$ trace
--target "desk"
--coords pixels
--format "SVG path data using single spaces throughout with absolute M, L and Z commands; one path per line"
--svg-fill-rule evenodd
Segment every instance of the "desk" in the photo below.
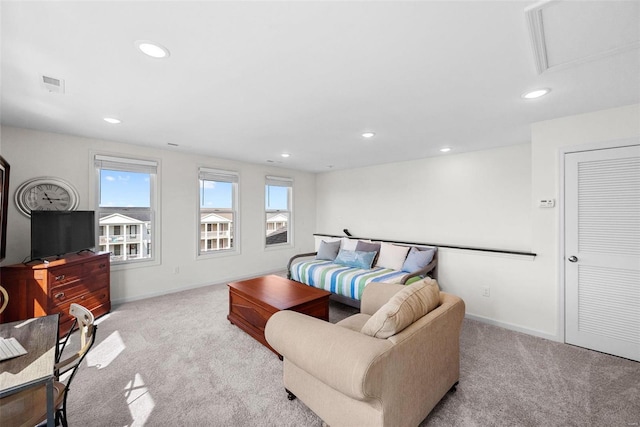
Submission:
M 58 338 L 58 314 L 3 324 L 0 324 L 0 336 L 5 338 L 12 337 L 16 338 L 28 352 L 27 354 L 0 362 L 0 399 L 28 388 L 46 384 L 47 390 L 47 426 L 54 426 L 54 419 L 55 411 L 53 398 L 54 367 L 56 356 L 56 350 Z

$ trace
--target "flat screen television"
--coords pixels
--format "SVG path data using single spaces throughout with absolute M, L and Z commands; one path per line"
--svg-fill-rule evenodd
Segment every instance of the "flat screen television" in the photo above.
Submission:
M 95 249 L 95 216 L 94 211 L 31 211 L 31 259 L 39 259 L 56 256 L 60 257 L 65 254 Z

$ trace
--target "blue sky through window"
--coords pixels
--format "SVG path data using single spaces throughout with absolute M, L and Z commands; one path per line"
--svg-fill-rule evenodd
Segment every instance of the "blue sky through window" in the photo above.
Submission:
M 289 187 L 276 186 L 272 185 L 266 185 L 265 192 L 265 202 L 267 210 L 288 210 L 288 201 Z
M 232 209 L 233 198 L 232 195 L 233 193 L 232 188 L 233 184 L 228 182 L 213 181 L 207 180 L 200 180 L 200 207 L 203 208 Z
M 108 169 L 100 169 L 100 207 L 150 207 L 150 173 L 144 173 L 107 170 Z

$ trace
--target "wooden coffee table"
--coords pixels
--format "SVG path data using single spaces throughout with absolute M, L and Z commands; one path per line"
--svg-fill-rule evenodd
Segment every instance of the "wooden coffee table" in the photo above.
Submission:
M 269 346 L 264 336 L 265 326 L 270 316 L 281 310 L 292 310 L 328 321 L 329 315 L 329 300 L 330 292 L 309 286 L 275 275 L 268 275 L 247 280 L 229 283 L 229 311 L 228 320 L 250 335 L 277 354 L 275 350 Z

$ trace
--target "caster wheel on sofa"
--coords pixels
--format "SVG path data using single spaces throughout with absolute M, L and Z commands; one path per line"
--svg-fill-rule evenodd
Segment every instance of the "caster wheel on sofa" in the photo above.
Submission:
M 287 396 L 288 400 L 292 401 L 296 399 L 297 397 L 287 389 L 284 390 L 287 392 Z

